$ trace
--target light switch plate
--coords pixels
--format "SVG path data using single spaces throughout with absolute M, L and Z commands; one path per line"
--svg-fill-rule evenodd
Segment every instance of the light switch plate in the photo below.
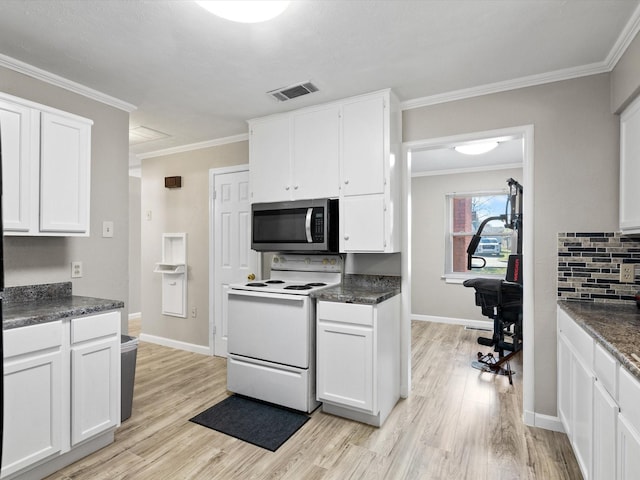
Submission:
M 103 232 L 102 236 L 106 238 L 110 238 L 113 237 L 114 224 L 113 221 L 103 221 Z

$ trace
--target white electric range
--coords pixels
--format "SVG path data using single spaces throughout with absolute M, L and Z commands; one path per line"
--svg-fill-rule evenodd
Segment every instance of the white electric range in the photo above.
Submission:
M 312 292 L 339 284 L 342 278 L 343 260 L 339 255 L 276 254 L 271 261 L 271 278 L 230 285 L 227 292 L 228 336 L 227 389 L 233 392 L 309 413 L 318 406 L 315 393 L 315 301 L 309 296 Z

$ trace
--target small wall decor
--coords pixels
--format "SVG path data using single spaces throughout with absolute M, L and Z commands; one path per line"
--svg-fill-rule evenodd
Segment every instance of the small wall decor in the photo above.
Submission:
M 165 177 L 165 187 L 168 188 L 181 188 L 181 176 L 172 176 L 168 177 Z

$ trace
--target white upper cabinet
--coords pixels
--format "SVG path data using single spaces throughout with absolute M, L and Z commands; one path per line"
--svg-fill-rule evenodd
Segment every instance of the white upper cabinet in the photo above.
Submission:
M 3 201 L 3 219 L 5 232 L 9 231 L 20 232 L 29 232 L 32 223 L 37 221 L 38 209 L 37 202 L 32 202 L 32 194 L 38 190 L 39 186 L 38 155 L 39 140 L 37 134 L 39 130 L 39 112 L 29 107 L 12 103 L 0 98 L 0 131 L 2 147 Z
M 89 229 L 91 125 L 86 122 L 60 115 L 43 112 L 41 122 L 40 203 L 40 231 L 50 233 L 86 233 Z
M 339 159 L 340 111 L 338 105 L 331 105 L 326 107 L 304 111 L 293 115 L 293 155 L 292 178 L 293 198 L 299 199 L 328 198 L 339 196 Z
M 385 96 L 377 96 L 359 98 L 348 102 L 343 105 L 343 137 L 342 160 L 342 187 L 344 196 L 384 193 L 384 186 L 388 154 L 389 137 L 388 133 L 389 119 L 385 112 Z
M 383 90 L 323 105 L 305 108 L 284 114 L 250 120 L 250 179 L 253 203 L 320 198 L 340 198 L 340 252 L 392 253 L 400 251 L 401 182 L 399 154 L 401 123 L 398 102 L 390 90 Z
M 3 196 L 4 229 L 6 235 L 52 236 L 89 236 L 91 136 L 91 121 L 86 119 L 4 94 L 0 94 L 0 126 L 2 138 Z
M 620 160 L 620 194 L 619 215 L 621 232 L 629 234 L 640 234 L 640 190 L 637 186 L 640 182 L 640 97 L 630 104 L 621 115 Z
M 336 198 L 339 194 L 339 159 L 340 111 L 338 105 L 330 105 L 304 109 L 291 113 L 250 121 L 250 181 L 252 193 L 253 203 L 320 198 Z
M 250 185 L 253 202 L 268 202 L 290 200 L 291 177 L 290 166 L 290 121 L 288 116 L 281 115 L 250 122 Z

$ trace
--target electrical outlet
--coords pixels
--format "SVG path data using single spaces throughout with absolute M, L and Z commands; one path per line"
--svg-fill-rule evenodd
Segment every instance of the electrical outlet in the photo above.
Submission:
M 197 307 L 193 306 L 195 307 L 192 307 L 191 314 L 192 317 L 195 318 L 197 317 Z
M 81 278 L 83 275 L 82 266 L 82 262 L 76 261 L 78 262 L 72 262 L 71 265 L 71 278 Z
M 635 264 L 628 264 L 630 263 L 624 264 L 620 264 L 620 277 L 619 281 L 622 283 L 635 283 Z

